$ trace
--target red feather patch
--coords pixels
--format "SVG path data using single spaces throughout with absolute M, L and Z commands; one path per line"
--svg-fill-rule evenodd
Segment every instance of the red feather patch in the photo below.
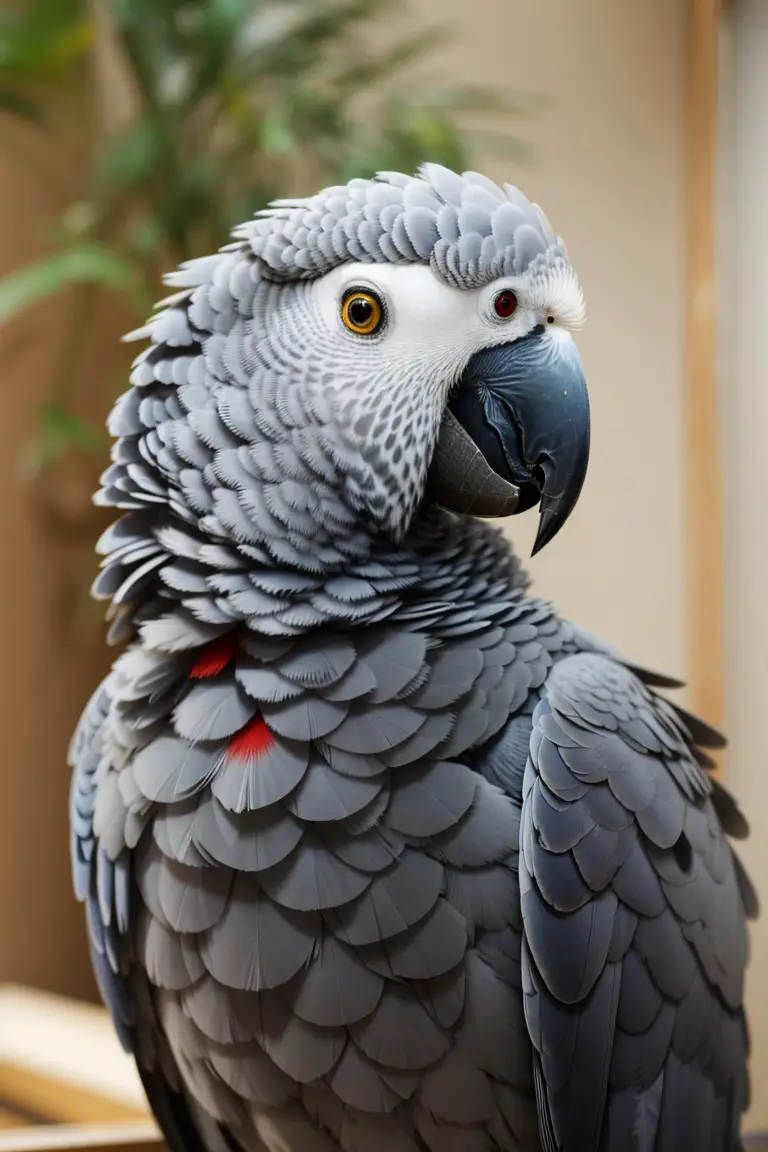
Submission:
M 268 751 L 275 743 L 274 735 L 265 722 L 261 717 L 255 717 L 233 738 L 228 747 L 226 755 L 228 760 L 246 761 L 254 757 L 258 757 Z
M 237 650 L 238 642 L 237 632 L 233 631 L 221 636 L 206 646 L 189 673 L 191 679 L 201 679 L 213 677 L 221 673 L 234 658 Z

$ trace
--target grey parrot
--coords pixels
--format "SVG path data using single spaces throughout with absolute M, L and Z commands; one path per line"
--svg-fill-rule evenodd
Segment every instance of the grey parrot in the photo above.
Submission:
M 167 278 L 174 292 L 134 337 L 148 342 L 109 420 L 115 446 L 96 501 L 121 513 L 101 539 L 96 596 L 109 600 L 110 642 L 126 645 L 84 712 L 72 744 L 71 836 L 75 891 L 86 906 L 91 950 L 101 992 L 172 1152 L 736 1152 L 749 1090 L 743 980 L 755 893 L 727 838 L 747 835 L 744 816 L 710 770 L 721 736 L 656 691 L 676 683 L 638 668 L 528 592 L 528 579 L 491 518 L 539 507 L 538 549 L 550 541 L 576 504 L 587 469 L 590 404 L 572 331 L 584 321 L 584 299 L 565 247 L 541 211 L 512 186 L 426 164 L 415 177 L 386 172 L 302 199 L 278 201 L 239 228 L 219 254 L 189 262 Z

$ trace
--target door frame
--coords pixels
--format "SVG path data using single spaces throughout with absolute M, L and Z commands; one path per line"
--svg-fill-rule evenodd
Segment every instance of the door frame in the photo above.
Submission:
M 685 207 L 686 229 L 685 317 L 685 379 L 683 397 L 683 426 L 685 430 L 686 578 L 688 613 L 686 632 L 689 696 L 691 708 L 715 725 L 723 725 L 725 711 L 724 547 L 722 450 L 720 440 L 717 329 L 717 215 L 718 119 L 720 88 L 720 45 L 724 0 L 686 0 L 686 154 Z

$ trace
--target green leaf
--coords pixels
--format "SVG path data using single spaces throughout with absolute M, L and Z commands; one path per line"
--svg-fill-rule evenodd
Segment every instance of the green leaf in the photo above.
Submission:
M 6 112 L 18 116 L 23 119 L 41 125 L 47 121 L 47 114 L 41 105 L 28 97 L 11 91 L 0 90 L 0 112 Z
M 510 137 L 500 132 L 478 130 L 472 134 L 473 143 L 478 154 L 518 164 L 530 165 L 533 161 L 533 146 L 527 141 Z
M 530 115 L 534 108 L 534 104 L 530 96 L 513 98 L 510 93 L 504 93 L 478 85 L 458 85 L 446 83 L 424 83 L 413 87 L 408 98 L 409 104 L 424 110 L 448 112 L 455 117 L 457 113 L 504 113 L 508 115 Z
M 128 236 L 129 243 L 137 258 L 153 262 L 166 239 L 166 235 L 161 223 L 155 216 L 147 216 L 136 221 Z
M 103 453 L 107 440 L 103 429 L 54 402 L 47 402 L 40 409 L 40 432 L 29 447 L 25 461 L 25 467 L 30 476 L 39 475 L 44 469 L 53 465 L 69 451 L 74 450 L 89 454 Z
M 138 188 L 152 180 L 166 156 L 166 134 L 165 125 L 144 117 L 105 143 L 95 161 L 95 174 L 98 183 L 122 189 Z
M 261 145 L 266 155 L 273 156 L 283 156 L 289 154 L 296 145 L 296 138 L 289 125 L 279 109 L 267 111 L 263 119 L 261 135 Z
M 447 36 L 446 30 L 439 28 L 427 28 L 410 38 L 400 41 L 379 55 L 352 63 L 336 77 L 335 86 L 347 92 L 364 89 L 378 82 L 391 80 L 395 76 L 406 66 L 418 60 L 446 40 Z
M 85 200 L 73 203 L 65 210 L 60 219 L 60 232 L 62 238 L 61 242 L 70 245 L 77 242 L 82 242 L 84 237 L 93 233 L 97 225 L 98 217 L 96 206 L 92 202 Z
M 19 12 L 0 12 L 0 77 L 17 81 L 44 81 L 57 77 L 77 59 L 93 41 L 95 29 L 82 0 L 26 0 Z
M 62 250 L 8 275 L 0 281 L 0 324 L 6 323 L 12 318 L 38 302 L 76 283 L 91 283 L 123 293 L 147 307 L 136 267 L 113 250 L 95 244 L 82 247 Z

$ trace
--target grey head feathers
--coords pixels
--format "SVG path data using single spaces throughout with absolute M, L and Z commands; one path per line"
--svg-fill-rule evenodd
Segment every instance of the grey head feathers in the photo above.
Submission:
M 250 619 L 271 635 L 293 634 L 340 614 L 363 623 L 387 609 L 398 583 L 411 582 L 421 563 L 410 563 L 411 544 L 456 531 L 449 519 L 419 509 L 449 390 L 478 343 L 506 337 L 480 316 L 482 286 L 509 273 L 528 304 L 520 332 L 541 305 L 562 307 L 565 322 L 577 322 L 581 296 L 564 248 L 539 210 L 511 186 L 498 187 L 478 173 L 459 175 L 429 164 L 414 178 L 388 174 L 322 192 L 305 202 L 279 203 L 237 231 L 237 241 L 219 254 L 195 260 L 167 278 L 178 290 L 132 338 L 150 341 L 134 362 L 130 390 L 116 403 L 108 428 L 117 441 L 96 502 L 126 513 L 101 541 L 105 559 L 95 592 L 113 601 L 116 638 L 130 636 L 137 604 L 146 622 L 181 601 L 200 631 Z M 355 278 L 369 270 L 392 303 L 390 329 L 385 340 L 361 341 L 340 330 L 337 303 L 349 268 Z M 329 576 L 341 575 L 373 584 L 328 584 Z
M 551 266 L 568 267 L 568 257 L 562 238 L 556 237 L 541 209 L 510 184 L 499 187 L 481 173 L 469 172 L 460 175 L 434 164 L 424 164 L 415 178 L 392 172 L 379 173 L 373 180 L 353 179 L 345 186 L 330 187 L 307 199 L 277 201 L 235 232 L 237 239 L 245 241 L 265 265 L 267 276 L 281 281 L 316 277 L 347 261 L 386 263 L 428 263 L 435 273 L 456 288 L 477 288 L 501 276 L 542 275 Z

